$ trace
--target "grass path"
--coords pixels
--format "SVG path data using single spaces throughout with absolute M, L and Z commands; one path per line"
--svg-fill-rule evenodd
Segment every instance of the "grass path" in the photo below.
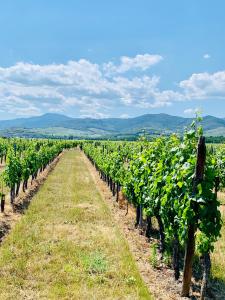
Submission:
M 70 151 L 65 153 L 55 168 L 39 191 L 34 197 L 28 210 L 4 241 L 0 248 L 0 299 L 8 300 L 41 299 L 83 299 L 87 300 L 91 299 L 152 299 L 141 278 L 127 244 L 120 232 L 106 204 L 101 197 L 79 151 Z
M 219 280 L 220 284 L 218 284 L 218 288 L 219 290 L 220 288 L 223 293 L 223 297 L 221 297 L 221 299 L 225 299 L 225 251 L 225 209 L 224 204 L 221 208 L 222 219 L 223 223 L 221 231 L 221 236 L 215 245 L 215 249 L 212 256 L 212 270 L 213 276 Z

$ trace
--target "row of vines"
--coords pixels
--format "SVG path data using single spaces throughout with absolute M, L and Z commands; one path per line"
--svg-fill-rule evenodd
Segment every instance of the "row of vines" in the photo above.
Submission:
M 4 187 L 8 187 L 10 194 L 10 201 L 13 207 L 15 199 L 19 194 L 19 190 L 20 192 L 21 187 L 25 193 L 28 187 L 28 181 L 31 177 L 31 182 L 37 178 L 38 174 L 42 173 L 51 162 L 65 149 L 77 146 L 77 142 L 71 141 L 45 140 L 29 139 L 5 139 L 1 138 L 0 141 L 0 160 L 1 164 L 4 168 L 0 175 L 1 187 L 1 208 L 2 212 L 4 211 L 5 197 L 5 191 Z
M 129 202 L 136 208 L 136 225 L 142 228 L 145 223 L 146 236 L 150 237 L 152 228 L 152 218 L 156 219 L 158 224 L 159 238 L 159 250 L 162 259 L 166 252 L 171 255 L 175 279 L 179 280 L 181 265 L 183 269 L 182 288 L 181 295 L 185 297 L 189 296 L 192 274 L 193 259 L 197 254 L 201 259 L 203 273 L 201 289 L 201 299 L 206 296 L 211 264 L 210 255 L 214 249 L 214 244 L 219 237 L 222 223 L 217 196 L 217 191 L 225 186 L 225 149 L 222 145 L 215 150 L 212 146 L 206 147 L 202 129 L 194 123 L 186 131 L 182 139 L 175 135 L 168 137 L 161 137 L 150 143 L 146 141 L 136 142 L 111 142 L 87 141 L 82 143 L 81 147 L 99 172 L 102 179 L 108 183 L 114 195 L 118 195 L 121 189 Z

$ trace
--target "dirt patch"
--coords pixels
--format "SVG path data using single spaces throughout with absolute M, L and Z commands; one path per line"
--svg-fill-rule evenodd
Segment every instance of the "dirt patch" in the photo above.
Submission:
M 92 211 L 96 209 L 96 206 L 89 203 L 78 203 L 80 204 L 76 204 L 75 207 L 80 208 L 84 210 L 92 210 Z
M 221 205 L 220 207 L 220 211 L 223 217 L 225 214 L 225 205 Z
M 224 205 L 225 205 L 225 192 L 224 191 L 220 191 L 219 193 L 218 191 L 218 199 L 219 199 L 221 204 Z
M 10 231 L 11 228 L 9 223 L 5 222 L 2 222 L 0 228 L 0 242 L 2 242 L 2 240 L 6 234 Z
M 178 282 L 174 280 L 173 270 L 167 267 L 163 264 L 160 264 L 154 269 L 150 263 L 150 257 L 151 253 L 149 240 L 144 236 L 143 236 L 139 230 L 135 228 L 135 211 L 133 207 L 129 205 L 127 210 L 127 206 L 121 196 L 122 201 L 116 202 L 116 197 L 113 197 L 106 183 L 100 179 L 99 174 L 84 154 L 83 153 L 83 158 L 90 171 L 98 189 L 104 199 L 112 212 L 117 223 L 128 242 L 130 250 L 133 254 L 142 277 L 151 292 L 156 299 L 165 300 L 186 299 L 181 297 L 180 298 L 181 284 L 182 286 L 181 278 Z M 191 299 L 198 299 L 199 291 L 196 292 L 192 291 Z

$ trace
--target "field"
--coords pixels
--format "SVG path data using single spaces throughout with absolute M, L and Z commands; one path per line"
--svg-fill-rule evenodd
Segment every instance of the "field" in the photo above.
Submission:
M 176 136 L 158 138 L 150 143 L 143 139 L 137 142 L 82 141 L 19 139 L 1 139 L 0 144 L 1 168 L 0 172 L 1 196 L 0 237 L 2 241 L 0 248 L 0 299 L 160 299 L 165 300 L 182 299 L 190 295 L 192 299 L 205 299 L 210 298 L 221 299 L 225 298 L 224 224 L 224 184 L 224 145 L 215 146 L 210 145 L 206 148 L 205 139 L 195 130 L 186 131 L 183 141 Z
M 10 234 L 4 241 L 0 250 L 0 299 L 115 299 L 152 299 L 140 276 L 127 243 L 118 228 L 107 206 L 98 192 L 79 151 L 68 151 L 63 156 L 55 169 L 49 176 L 47 180 L 33 200 L 27 212 L 16 225 Z

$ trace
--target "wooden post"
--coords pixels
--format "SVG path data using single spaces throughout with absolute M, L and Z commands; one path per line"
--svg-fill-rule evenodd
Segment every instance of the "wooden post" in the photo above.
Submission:
M 139 223 L 139 227 L 142 228 L 143 224 L 143 208 L 141 203 L 140 205 L 140 212 Z
M 150 238 L 151 233 L 152 229 L 152 221 L 150 216 L 147 216 L 147 224 L 146 233 L 146 237 Z
M 162 220 L 160 216 L 161 215 L 157 215 L 156 217 L 158 222 L 159 230 L 160 242 L 159 247 L 159 251 L 161 255 L 160 259 L 162 260 L 163 258 L 163 253 L 165 249 L 165 239 L 164 228 Z
M 135 227 L 139 227 L 142 228 L 143 224 L 143 209 L 141 204 L 138 204 L 136 208 L 136 220 Z
M 139 224 L 140 220 L 140 205 L 137 205 L 136 210 L 136 222 L 135 226 L 136 228 Z
M 116 184 L 113 180 L 112 189 L 113 196 L 115 196 L 116 192 Z
M 14 186 L 10 188 L 10 200 L 12 207 L 14 205 L 15 195 L 15 184 Z
M 5 202 L 5 194 L 2 194 L 1 197 L 1 212 L 3 213 L 4 212 Z
M 181 296 L 184 297 L 189 297 L 190 287 L 192 275 L 192 267 L 195 250 L 195 243 L 196 221 L 198 220 L 193 220 L 193 222 L 189 225 L 187 242 L 186 245 L 184 262 L 183 281 Z M 197 188 L 198 184 L 202 182 L 204 173 L 204 167 L 206 158 L 206 154 L 205 137 L 201 136 L 199 139 L 197 153 L 197 159 L 195 171 L 195 175 L 193 183 L 193 194 L 194 196 L 197 192 Z M 196 209 L 196 204 L 192 202 L 192 206 L 195 211 Z
M 112 193 L 113 189 L 113 183 L 111 177 L 110 178 L 110 190 Z
M 118 202 L 119 198 L 119 196 L 120 186 L 118 182 L 117 181 L 116 192 L 116 202 Z

